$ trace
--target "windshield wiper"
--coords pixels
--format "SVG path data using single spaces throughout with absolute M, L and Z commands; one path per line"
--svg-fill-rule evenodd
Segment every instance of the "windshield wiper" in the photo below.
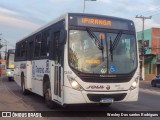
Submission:
M 95 42 L 94 40 L 96 46 L 97 46 L 99 50 L 101 50 L 103 58 L 103 62 L 104 60 L 104 48 L 102 39 L 101 38 L 101 42 L 93 32 L 91 29 L 87 28 L 86 29 L 89 35 L 92 39 L 93 40 L 94 38 Z
M 104 49 L 102 41 L 99 40 L 96 36 L 91 29 L 87 28 L 87 31 L 91 38 L 96 40 L 94 41 L 98 48 L 99 49 L 101 50 Z
M 117 46 L 120 40 L 122 33 L 123 32 L 119 32 L 113 42 L 113 44 L 110 36 L 110 49 L 111 61 L 113 61 L 113 49 L 114 51 Z

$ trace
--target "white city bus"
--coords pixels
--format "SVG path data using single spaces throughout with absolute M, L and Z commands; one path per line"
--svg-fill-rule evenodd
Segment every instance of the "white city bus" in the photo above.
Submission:
M 73 13 L 68 13 L 34 32 L 16 43 L 15 68 L 14 79 L 22 88 L 23 93 L 25 94 L 29 91 L 35 93 L 44 97 L 46 102 L 47 106 L 51 108 L 55 107 L 56 103 L 62 105 L 62 106 L 72 104 L 87 104 L 91 103 L 109 105 L 114 102 L 118 102 L 137 101 L 138 97 L 139 83 L 139 70 L 138 53 L 135 28 L 133 21 L 125 19 L 107 16 L 91 14 Z
M 8 80 L 9 81 L 13 80 L 14 74 L 14 63 L 15 53 L 15 49 L 9 49 L 7 54 L 6 61 L 6 71 L 5 69 L 6 73 L 6 76 Z

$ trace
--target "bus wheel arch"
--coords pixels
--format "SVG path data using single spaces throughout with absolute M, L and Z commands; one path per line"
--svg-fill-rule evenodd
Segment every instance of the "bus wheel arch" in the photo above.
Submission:
M 25 73 L 21 72 L 21 87 L 22 87 L 25 81 L 24 78 L 24 74 Z
M 51 88 L 50 80 L 48 75 L 44 75 L 43 82 L 43 94 L 45 102 L 48 108 L 52 109 L 55 108 L 55 103 L 52 101 Z
M 26 90 L 25 85 L 25 78 L 23 77 L 25 77 L 23 72 L 21 72 L 21 86 L 23 95 L 27 95 L 29 92 L 30 91 Z
M 45 87 L 50 87 L 47 85 L 50 85 L 50 79 L 48 75 L 44 75 L 43 80 L 43 96 L 45 94 L 45 90 L 48 89 Z

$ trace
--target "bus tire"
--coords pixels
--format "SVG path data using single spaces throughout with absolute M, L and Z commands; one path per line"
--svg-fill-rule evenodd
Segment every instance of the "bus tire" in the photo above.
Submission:
M 28 95 L 29 93 L 29 91 L 25 89 L 25 83 L 24 76 L 21 76 L 21 86 L 23 95 Z
M 8 80 L 9 82 L 14 81 L 13 77 L 8 77 Z
M 156 87 L 157 86 L 155 82 L 153 80 L 151 83 L 152 87 Z
M 11 77 L 8 77 L 8 81 L 11 82 Z
M 99 106 L 104 107 L 108 107 L 113 103 L 100 103 Z
M 46 105 L 48 108 L 52 109 L 56 108 L 56 105 L 52 100 L 51 92 L 50 83 L 51 82 L 47 81 L 44 83 L 44 97 Z

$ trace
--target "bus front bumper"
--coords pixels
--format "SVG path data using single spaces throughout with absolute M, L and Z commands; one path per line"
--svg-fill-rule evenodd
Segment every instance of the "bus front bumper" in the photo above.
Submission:
M 91 91 L 78 91 L 74 89 L 68 87 L 64 87 L 64 102 L 62 103 L 67 104 L 77 104 L 94 103 L 100 103 L 102 99 L 113 99 L 113 102 L 124 102 L 137 101 L 138 99 L 138 90 L 140 89 L 136 88 L 134 90 L 118 91 L 99 92 Z

